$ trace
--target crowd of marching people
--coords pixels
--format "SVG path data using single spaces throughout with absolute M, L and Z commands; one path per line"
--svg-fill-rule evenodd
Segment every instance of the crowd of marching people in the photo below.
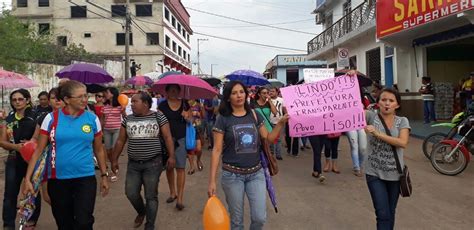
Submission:
M 396 116 L 396 111 L 400 106 L 400 96 L 397 91 L 386 89 L 380 90 L 376 103 L 378 110 L 372 110 L 366 97 L 361 98 L 366 110 L 367 128 L 346 132 L 297 138 L 290 137 L 288 123 L 289 116 L 278 88 L 272 87 L 250 88 L 238 81 L 229 81 L 223 88 L 222 95 L 203 100 L 186 100 L 180 97 L 183 88 L 177 84 L 166 85 L 166 97 L 141 91 L 130 97 L 131 114 L 127 114 L 118 89 L 112 86 L 94 94 L 95 100 L 91 105 L 86 86 L 78 81 L 61 81 L 58 87 L 38 95 L 38 105 L 33 105 L 34 100 L 29 91 L 21 88 L 10 93 L 11 112 L 1 111 L 0 146 L 9 151 L 5 171 L 5 187 L 2 216 L 4 229 L 14 229 L 19 197 L 36 192 L 31 179 L 37 161 L 46 153 L 48 157 L 44 180 L 36 200 L 34 212 L 24 229 L 34 229 L 41 212 L 41 198 L 50 204 L 58 229 L 92 229 L 94 222 L 93 214 L 98 186 L 102 196 L 106 196 L 112 182 L 125 182 L 125 195 L 137 213 L 133 223 L 134 228 L 140 227 L 146 219 L 145 229 L 154 229 L 158 208 L 158 189 L 161 173 L 165 171 L 169 192 L 166 203 L 174 203 L 177 210 L 185 209 L 185 178 L 209 168 L 208 196 L 216 196 L 217 180 L 221 182 L 230 215 L 231 229 L 244 229 L 244 196 L 250 201 L 250 229 L 262 229 L 266 220 L 266 181 L 261 162 L 261 148 L 267 142 L 275 157 L 280 161 L 287 157 L 298 157 L 301 151 L 313 151 L 313 168 L 310 174 L 323 184 L 328 182 L 325 173 L 342 173 L 338 163 L 340 138 L 345 134 L 349 142 L 352 161 L 352 173 L 359 178 L 365 175 L 375 210 L 378 229 L 393 229 L 399 190 L 399 176 L 387 150 L 394 146 L 399 157 L 403 160 L 403 149 L 407 146 L 410 127 L 407 118 Z M 28 160 L 20 153 L 25 143 L 36 139 L 37 147 Z M 195 148 L 188 148 L 189 124 L 195 130 Z M 118 162 L 124 148 L 128 159 L 125 170 L 120 168 Z M 211 150 L 211 160 L 209 165 L 203 164 L 203 150 Z M 119 178 L 119 170 L 124 172 L 125 178 Z M 384 126 L 388 127 L 392 135 L 387 134 Z M 218 180 L 219 164 L 222 170 Z

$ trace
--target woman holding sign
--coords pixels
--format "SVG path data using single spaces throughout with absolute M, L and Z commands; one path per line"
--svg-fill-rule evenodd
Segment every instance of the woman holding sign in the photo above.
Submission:
M 407 148 L 410 129 L 408 118 L 396 116 L 396 110 L 400 108 L 401 97 L 399 93 L 392 89 L 383 89 L 378 99 L 379 113 L 367 110 L 366 115 L 367 125 L 365 130 L 368 134 L 368 156 L 366 166 L 366 179 L 375 210 L 377 225 L 377 229 L 393 229 L 395 221 L 395 213 L 400 191 L 400 175 L 397 170 L 395 157 L 391 146 L 395 148 L 402 168 L 404 167 L 403 156 L 403 149 Z M 385 125 L 390 131 L 391 136 L 386 134 Z
M 223 94 L 223 99 L 220 105 L 219 112 L 213 131 L 214 135 L 214 146 L 212 154 L 210 177 L 208 189 L 208 195 L 211 197 L 216 195 L 216 180 L 219 161 L 222 154 L 222 172 L 221 181 L 230 213 L 232 229 L 243 229 L 244 199 L 244 195 L 247 195 L 249 201 L 251 212 L 251 222 L 250 229 L 257 230 L 262 229 L 266 219 L 266 182 L 260 159 L 261 141 L 265 141 L 274 142 L 289 117 L 285 114 L 276 125 L 270 133 L 263 124 L 264 119 L 260 114 L 253 111 L 247 103 L 248 92 L 245 86 L 240 81 L 232 81 L 226 84 Z

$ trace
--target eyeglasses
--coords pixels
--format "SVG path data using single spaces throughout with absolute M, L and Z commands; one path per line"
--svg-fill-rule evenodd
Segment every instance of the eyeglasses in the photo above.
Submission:
M 68 97 L 69 98 L 82 99 L 86 99 L 87 100 L 89 98 L 87 94 L 83 94 L 85 95 L 75 96 L 76 97 L 72 96 Z
M 26 100 L 25 98 L 14 98 L 13 97 L 12 102 L 22 102 Z
M 99 98 L 103 98 L 105 96 L 101 95 L 95 95 L 95 97 Z

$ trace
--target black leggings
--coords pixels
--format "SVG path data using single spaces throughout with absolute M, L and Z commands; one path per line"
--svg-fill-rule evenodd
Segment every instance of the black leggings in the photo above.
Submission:
M 324 143 L 324 150 L 325 156 L 327 159 L 331 159 L 336 160 L 338 157 L 338 146 L 340 137 L 335 137 L 337 138 L 325 138 Z
M 299 148 L 298 150 L 299 142 L 299 138 L 295 137 L 294 138 L 290 137 L 289 132 L 289 128 L 288 124 L 286 124 L 285 133 L 285 138 L 287 146 L 287 153 L 291 154 L 295 156 L 299 155 L 298 154 Z
M 323 146 L 324 140 L 326 139 L 325 135 L 318 135 L 316 136 L 310 136 L 309 139 L 312 149 L 313 153 L 313 172 L 317 172 L 320 173 L 322 172 L 321 165 L 321 154 Z

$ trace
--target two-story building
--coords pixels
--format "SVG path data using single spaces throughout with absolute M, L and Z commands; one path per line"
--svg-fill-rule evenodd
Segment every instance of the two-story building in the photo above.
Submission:
M 66 46 L 70 43 L 82 44 L 88 52 L 111 59 L 124 61 L 125 45 L 125 30 L 126 0 L 12 0 L 12 9 L 13 15 L 31 22 L 37 27 L 39 33 L 52 33 L 58 45 Z M 190 37 L 193 33 L 189 20 L 190 16 L 182 4 L 180 0 L 130 0 L 129 10 L 131 17 L 130 52 L 130 60 L 142 65 L 139 74 L 156 71 L 163 72 L 169 70 L 177 70 L 187 73 L 191 73 L 190 54 L 191 50 Z
M 390 86 L 396 84 L 402 94 L 402 108 L 419 108 L 410 110 L 402 109 L 401 114 L 413 119 L 422 119 L 423 113 L 421 97 L 418 91 L 421 85 L 421 76 L 430 76 L 435 83 L 439 85 L 438 95 L 439 101 L 435 103 L 438 118 L 445 119 L 452 117 L 454 99 L 448 100 L 444 99 L 454 97 L 453 87 L 459 80 L 468 76 L 469 72 L 474 71 L 473 53 L 474 47 L 474 36 L 473 15 L 474 1 L 470 0 L 396 0 L 392 1 L 378 0 L 317 0 L 315 10 L 316 22 L 323 25 L 324 31 L 308 42 L 308 60 L 327 60 L 330 67 L 336 67 L 339 48 L 348 48 L 350 68 L 355 68 L 375 80 L 380 80 L 381 85 Z
M 278 55 L 268 62 L 264 74 L 268 79 L 277 79 L 285 84 L 295 84 L 304 78 L 303 71 L 306 68 L 327 68 L 327 62 L 325 61 L 307 60 L 305 54 L 286 54 L 284 55 Z

